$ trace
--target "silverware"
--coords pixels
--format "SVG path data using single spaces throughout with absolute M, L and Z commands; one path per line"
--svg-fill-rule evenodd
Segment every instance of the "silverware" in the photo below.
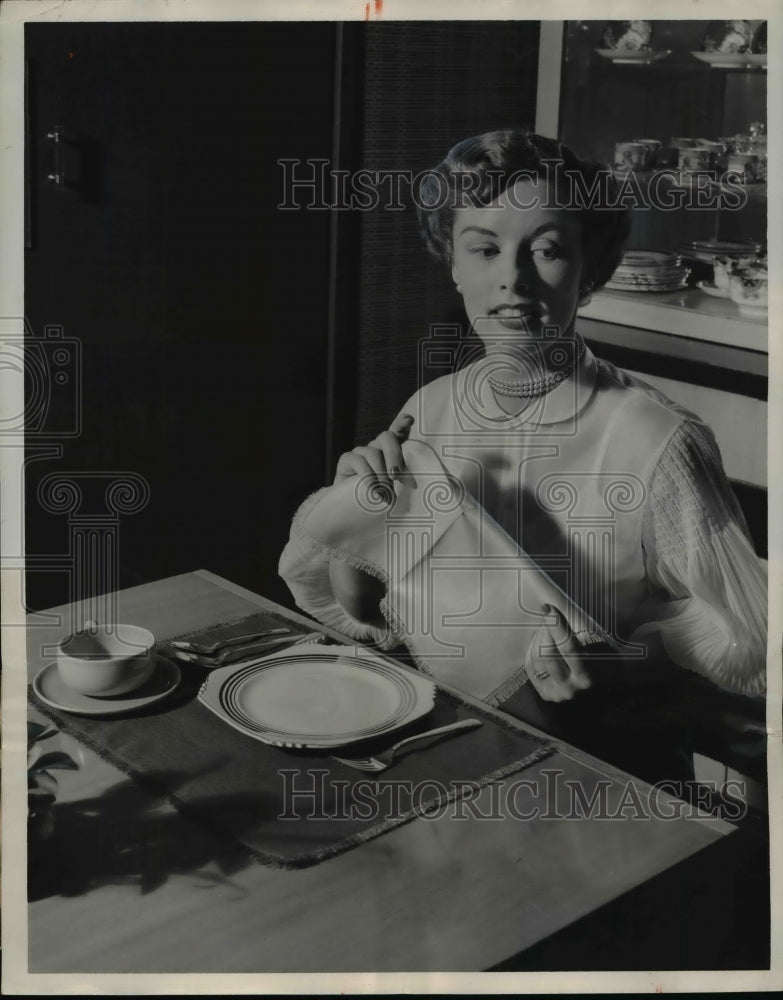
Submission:
M 377 773 L 386 770 L 404 748 L 404 753 L 410 752 L 416 747 L 425 746 L 463 731 L 475 728 L 482 725 L 482 721 L 472 718 L 441 727 L 403 739 L 388 749 L 380 752 L 375 756 L 360 758 L 344 758 L 333 755 L 333 759 L 343 764 L 361 771 Z
M 271 636 L 291 634 L 291 629 L 284 627 L 280 627 L 242 635 L 234 636 L 208 644 L 202 644 L 184 640 L 172 640 L 170 645 L 178 649 L 204 656 L 214 656 L 220 648 L 230 646 L 243 645 L 254 640 L 259 640 Z
M 266 653 L 276 651 L 286 646 L 294 646 L 310 642 L 324 642 L 326 638 L 320 631 L 299 635 L 273 636 L 259 642 L 252 642 L 244 647 L 234 645 L 224 649 L 216 656 L 208 656 L 190 652 L 174 647 L 172 649 L 172 654 L 181 660 L 201 666 L 212 669 L 222 666 L 229 660 L 233 663 L 239 663 Z

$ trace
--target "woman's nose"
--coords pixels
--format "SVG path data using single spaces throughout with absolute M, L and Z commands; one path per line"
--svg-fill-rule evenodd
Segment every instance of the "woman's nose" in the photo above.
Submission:
M 521 294 L 532 286 L 532 264 L 523 257 L 509 258 L 506 268 L 500 277 L 500 289 L 512 291 Z

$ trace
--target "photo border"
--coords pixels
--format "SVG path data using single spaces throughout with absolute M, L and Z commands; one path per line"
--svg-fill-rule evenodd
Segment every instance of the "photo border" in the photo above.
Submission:
M 26 671 L 22 572 L 4 562 L 0 574 L 5 669 L 2 680 L 3 736 L 3 992 L 16 994 L 123 993 L 153 994 L 364 993 L 471 993 L 724 992 L 783 989 L 783 829 L 783 753 L 781 749 L 780 714 L 782 689 L 780 596 L 783 592 L 783 447 L 783 343 L 781 324 L 783 313 L 783 197 L 781 171 L 772 171 L 768 181 L 769 270 L 779 277 L 770 284 L 768 437 L 769 555 L 770 621 L 769 625 L 767 718 L 772 893 L 772 969 L 758 971 L 601 973 L 595 972 L 503 973 L 207 974 L 155 975 L 31 974 L 27 972 L 26 857 L 26 788 L 23 764 L 26 751 Z M 7 0 L 0 8 L 0 217 L 0 316 L 24 316 L 24 119 L 23 115 L 24 23 L 81 21 L 404 20 L 507 20 L 516 11 L 523 20 L 571 19 L 580 12 L 592 21 L 617 16 L 617 3 L 550 0 L 512 4 L 498 0 L 386 0 L 366 2 L 287 0 L 215 0 L 72 0 L 55 4 L 48 0 Z M 17 477 L 19 448 L 0 441 L 0 507 L 2 511 L 2 552 L 23 553 L 22 491 Z M 716 0 L 686 7 L 674 0 L 623 3 L 623 12 L 661 19 L 709 19 L 736 13 L 737 4 Z M 772 163 L 783 164 L 782 60 L 772 58 L 768 69 L 769 151 Z M 770 0 L 745 0 L 742 15 L 764 18 L 769 22 L 769 53 L 783 54 L 783 8 Z M 0 414 L 23 411 L 22 377 L 14 384 L 6 379 Z

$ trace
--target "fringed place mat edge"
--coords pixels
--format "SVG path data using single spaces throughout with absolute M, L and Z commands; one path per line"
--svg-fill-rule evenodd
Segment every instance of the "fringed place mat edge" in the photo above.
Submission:
M 298 858 L 280 867 L 292 870 L 308 868 L 332 857 L 339 856 L 354 847 L 383 835 L 408 823 L 414 819 L 426 816 L 437 808 L 462 799 L 466 793 L 454 790 L 445 796 L 440 796 L 428 802 L 420 809 L 411 809 L 387 821 L 357 832 L 351 836 L 335 842 L 328 847 L 315 852 L 308 858 Z M 478 779 L 462 783 L 473 789 L 480 789 L 496 781 L 529 767 L 553 754 L 556 748 L 545 744 L 533 751 L 525 757 L 496 769 Z

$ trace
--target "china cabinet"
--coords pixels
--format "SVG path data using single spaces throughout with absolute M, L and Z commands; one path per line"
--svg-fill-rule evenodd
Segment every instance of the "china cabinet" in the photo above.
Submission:
M 766 152 L 766 51 L 713 53 L 715 29 L 707 20 L 634 22 L 651 26 L 648 49 L 608 50 L 606 21 L 543 22 L 542 26 L 536 130 L 556 136 L 579 153 L 614 166 L 622 151 L 637 159 L 614 172 L 634 205 L 629 248 L 678 253 L 689 272 L 685 286 L 673 291 L 600 290 L 580 312 L 580 330 L 600 355 L 638 374 L 702 416 L 715 430 L 729 477 L 760 504 L 751 514 L 759 532 L 766 471 L 767 316 L 763 310 L 749 312 L 712 289 L 714 253 L 697 250 L 716 241 L 747 244 L 750 256 L 765 255 L 767 231 Z M 730 22 L 760 40 L 765 22 Z M 654 162 L 644 162 L 640 137 L 656 151 Z M 725 171 L 747 164 L 754 168 L 728 177 Z

